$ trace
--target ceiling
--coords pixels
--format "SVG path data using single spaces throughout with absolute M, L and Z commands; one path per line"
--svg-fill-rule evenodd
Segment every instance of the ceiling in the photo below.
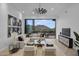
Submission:
M 58 17 L 59 15 L 62 14 L 65 10 L 67 10 L 69 7 L 73 5 L 73 3 L 40 3 L 41 4 L 41 7 L 45 8 L 45 9 L 47 9 L 47 14 L 44 15 L 41 15 L 42 18 L 44 16 L 44 17 L 52 17 L 52 18 Z M 10 7 L 13 7 L 15 9 L 23 13 L 25 17 L 34 17 L 34 16 L 38 16 L 32 13 L 34 8 L 38 8 L 39 7 L 39 3 L 8 3 L 8 4 Z M 51 10 L 52 9 L 52 10 Z M 24 13 L 23 12 L 24 12 Z

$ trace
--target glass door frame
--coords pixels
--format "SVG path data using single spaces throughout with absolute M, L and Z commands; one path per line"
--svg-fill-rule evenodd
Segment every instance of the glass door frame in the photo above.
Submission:
M 48 19 L 53 20 L 55 21 L 55 37 L 56 39 L 56 19 L 49 18 L 47 19 L 35 19 L 29 18 L 31 19 L 25 19 L 24 22 L 25 20 L 24 27 L 25 25 L 24 30 L 25 35 L 27 32 L 26 28 L 27 20 L 33 20 L 33 28 L 32 28 L 34 31 L 35 21 L 36 20 L 50 20 Z

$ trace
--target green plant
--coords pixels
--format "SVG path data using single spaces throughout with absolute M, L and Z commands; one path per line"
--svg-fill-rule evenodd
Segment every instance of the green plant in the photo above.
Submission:
M 77 41 L 79 41 L 79 33 L 78 35 L 75 31 L 74 34 L 76 38 Z
M 76 41 L 74 42 L 75 46 L 79 47 L 79 41 Z
M 74 41 L 75 46 L 79 48 L 79 34 L 78 35 L 75 31 L 74 33 L 75 37 L 76 37 L 76 41 Z M 79 57 L 79 49 L 77 51 Z
M 74 33 L 75 37 L 76 37 L 76 41 L 74 41 L 75 46 L 79 47 L 79 33 L 78 35 L 75 31 Z

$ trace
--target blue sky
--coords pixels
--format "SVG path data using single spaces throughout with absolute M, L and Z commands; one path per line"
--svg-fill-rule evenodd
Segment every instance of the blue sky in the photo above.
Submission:
M 35 26 L 38 25 L 44 25 L 50 28 L 55 28 L 55 21 L 49 20 L 35 20 Z M 30 25 L 32 25 L 32 20 L 28 20 L 27 23 Z
M 51 20 L 35 20 L 35 26 L 38 25 L 44 25 L 50 28 L 55 28 L 55 22 Z

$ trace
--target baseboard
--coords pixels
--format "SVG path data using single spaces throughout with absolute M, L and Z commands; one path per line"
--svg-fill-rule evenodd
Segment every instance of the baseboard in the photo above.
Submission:
M 9 47 L 3 47 L 5 48 L 1 48 L 0 51 L 1 52 L 9 49 L 7 48 Z

